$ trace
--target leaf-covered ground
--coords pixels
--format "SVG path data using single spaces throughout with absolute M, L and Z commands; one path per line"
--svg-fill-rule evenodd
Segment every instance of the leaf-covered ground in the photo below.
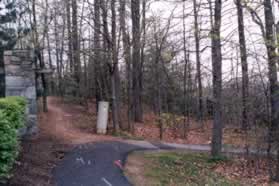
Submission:
M 184 134 L 183 120 L 179 119 L 179 116 L 172 116 L 169 120 L 163 121 L 164 125 L 163 134 L 163 141 L 174 143 L 189 144 L 211 144 L 212 128 L 212 120 L 203 121 L 202 125 L 197 121 L 191 117 L 185 140 L 183 132 Z M 267 143 L 266 138 L 267 132 L 266 128 L 257 127 L 253 127 L 246 133 L 240 128 L 236 126 L 231 125 L 227 125 L 223 130 L 223 143 L 228 146 L 238 147 L 247 148 L 245 147 L 260 149 L 266 149 Z M 151 112 L 148 113 L 145 113 L 143 123 L 137 123 L 135 126 L 134 136 L 138 137 L 143 138 L 147 140 L 160 140 L 160 129 L 158 125 L 158 118 Z
M 153 153 L 134 153 L 128 158 L 125 170 L 125 173 L 134 185 L 139 186 L 149 185 L 152 186 L 178 186 L 193 185 L 222 186 L 255 185 L 270 185 L 268 182 L 268 175 L 265 171 L 266 164 L 265 164 L 257 169 L 258 175 L 255 171 L 254 166 L 243 169 L 246 162 L 246 160 L 235 157 L 231 159 L 223 158 L 212 160 L 208 154 L 194 153 L 163 152 Z

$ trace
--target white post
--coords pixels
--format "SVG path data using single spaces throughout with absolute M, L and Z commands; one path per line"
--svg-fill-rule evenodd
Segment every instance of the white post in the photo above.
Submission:
M 97 134 L 106 134 L 107 130 L 108 117 L 109 103 L 110 102 L 100 101 L 98 104 L 98 108 L 97 129 Z

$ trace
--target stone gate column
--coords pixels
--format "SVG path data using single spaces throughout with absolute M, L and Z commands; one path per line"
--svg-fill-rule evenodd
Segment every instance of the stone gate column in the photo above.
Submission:
M 25 97 L 28 101 L 27 114 L 27 123 L 26 127 L 20 131 L 21 135 L 28 135 L 33 134 L 37 132 L 37 104 L 36 97 L 35 76 L 34 53 L 30 50 L 14 50 L 10 51 L 5 51 L 4 54 L 5 71 L 6 89 L 6 96 L 21 96 Z

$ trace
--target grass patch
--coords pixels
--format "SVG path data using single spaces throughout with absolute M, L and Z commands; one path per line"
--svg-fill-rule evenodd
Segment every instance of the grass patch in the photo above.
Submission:
M 217 156 L 215 157 L 210 157 L 208 160 L 209 163 L 214 163 L 225 162 L 229 161 L 228 157 L 224 156 Z
M 230 161 L 226 158 L 221 157 L 213 160 L 211 157 L 206 154 L 192 153 L 184 153 L 166 152 L 161 153 L 150 153 L 141 155 L 143 159 L 144 163 L 143 170 L 143 176 L 148 184 L 148 185 L 169 186 L 180 186 L 193 185 L 201 186 L 199 185 L 214 186 L 218 185 L 223 186 L 237 186 L 241 184 L 234 180 L 230 180 L 219 174 L 214 172 L 214 168 L 221 162 L 226 161 Z M 139 183 L 133 183 L 137 186 L 143 184 Z M 126 174 L 133 177 L 138 175 Z M 138 180 L 132 178 L 130 180 Z

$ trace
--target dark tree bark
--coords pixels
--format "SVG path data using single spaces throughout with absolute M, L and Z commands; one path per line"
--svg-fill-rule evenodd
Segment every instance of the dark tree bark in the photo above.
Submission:
M 34 40 L 33 40 L 35 48 L 35 53 L 36 59 L 35 61 L 37 69 L 39 67 L 44 70 L 45 66 L 42 56 L 39 41 L 39 37 L 37 29 L 37 22 L 36 5 L 36 0 L 33 0 L 32 3 L 32 8 L 34 32 Z M 39 74 L 37 73 L 36 77 L 37 79 L 40 75 L 43 89 L 43 111 L 46 112 L 48 111 L 47 102 L 47 81 L 44 73 Z M 38 84 L 37 85 L 38 87 Z
M 52 69 L 53 69 L 53 64 L 51 56 L 51 50 L 50 41 L 49 32 L 46 33 L 47 45 L 48 52 L 49 68 Z M 51 77 L 50 80 L 50 89 L 49 91 L 53 94 L 55 90 L 55 86 L 53 77 Z
M 81 70 L 80 51 L 79 35 L 78 31 L 77 8 L 78 10 L 77 4 L 77 0 L 72 0 L 72 45 L 73 53 L 74 71 L 74 75 L 75 79 L 78 89 L 76 92 L 76 96 L 79 97 L 81 96 L 81 89 L 80 85 L 81 81 L 80 82 L 81 74 Z
M 60 82 L 59 87 L 59 91 L 60 95 L 63 95 L 64 89 L 62 85 L 62 78 L 64 70 L 63 59 L 64 55 L 65 41 L 64 43 L 65 39 L 66 24 L 66 20 L 65 17 L 62 17 L 63 21 L 62 22 L 63 26 L 62 24 L 62 33 L 60 41 L 60 44 L 59 61 L 56 62 L 59 62 L 60 72 L 60 73 L 58 77 Z
M 117 45 L 116 38 L 116 17 L 115 4 L 115 0 L 111 0 L 111 11 L 112 19 L 111 17 L 112 24 L 111 22 L 112 27 L 111 32 L 111 42 L 112 56 L 111 73 L 110 71 L 111 76 L 111 80 L 112 98 L 112 109 L 113 121 L 114 131 L 117 132 L 119 131 L 119 125 L 120 127 L 119 120 L 119 112 L 120 114 L 119 108 L 119 104 L 120 104 L 119 100 L 120 90 L 119 86 L 120 86 L 119 82 L 119 78 L 118 59 Z
M 71 74 L 73 71 L 73 49 L 72 42 L 73 44 L 72 37 L 72 29 L 71 12 L 71 0 L 65 0 L 66 8 L 67 22 L 67 26 L 68 42 L 68 63 Z
M 43 89 L 43 111 L 46 112 L 48 111 L 47 102 L 47 82 L 46 77 L 44 73 L 41 73 L 40 76 L 41 76 L 41 80 Z M 35 50 L 35 54 L 36 56 L 35 63 L 38 63 L 39 61 L 39 67 L 42 69 L 46 68 L 45 67 L 45 66 L 42 55 L 40 50 L 36 49 Z
M 276 170 L 275 174 L 273 178 L 275 181 L 279 181 L 279 151 L 278 147 L 279 141 L 278 135 L 279 115 L 279 89 L 277 73 L 277 65 L 276 46 L 276 42 L 274 30 L 275 23 L 274 21 L 274 17 L 272 9 L 272 4 L 271 0 L 264 0 L 264 4 L 265 26 L 266 30 L 265 35 L 265 42 L 267 50 L 268 60 L 268 67 L 269 71 L 268 75 L 269 81 L 270 101 L 271 109 L 271 125 L 269 131 L 269 144 L 272 144 L 276 142 L 277 149 L 277 163 Z
M 143 115 L 142 99 L 143 87 L 143 76 L 145 57 L 145 53 L 144 53 L 146 42 L 146 0 L 142 0 L 142 14 L 141 31 L 141 46 L 140 53 L 141 51 L 140 58 L 141 56 L 140 65 L 140 77 L 139 81 L 140 85 L 140 107 L 139 105 L 140 111 L 140 115 Z
M 61 66 L 62 62 L 60 60 L 59 46 L 59 42 L 60 38 L 59 40 L 58 25 L 58 21 L 56 16 L 54 19 L 54 30 L 55 44 L 55 48 L 56 64 L 56 68 L 58 79 L 58 92 L 61 97 L 63 95 L 62 84 L 62 68 Z M 57 11 L 55 8 L 55 13 L 56 15 Z
M 244 23 L 243 8 L 241 2 L 243 0 L 236 0 L 237 12 L 238 18 L 238 22 L 239 42 L 239 47 L 241 58 L 242 79 L 242 128 L 246 130 L 247 130 L 247 126 L 249 126 L 248 115 L 248 103 L 247 103 L 249 95 L 249 88 L 248 90 L 249 82 L 248 70 L 247 57 L 246 43 L 245 36 L 244 27 Z
M 203 106 L 203 93 L 202 84 L 201 69 L 200 52 L 200 31 L 198 22 L 198 18 L 197 1 L 195 0 L 193 0 L 194 14 L 194 33 L 195 41 L 196 59 L 197 76 L 198 88 L 198 118 L 200 122 L 203 120 L 203 115 L 204 111 Z
M 101 4 L 100 0 L 95 0 L 94 5 L 94 48 L 93 54 L 94 70 L 94 79 L 95 85 L 91 87 L 95 87 L 95 93 L 96 105 L 96 109 L 98 109 L 98 102 L 102 100 L 103 91 L 102 90 L 102 81 L 101 77 L 100 56 L 101 58 L 100 52 L 101 48 L 100 41 L 101 27 L 100 12 L 100 8 Z
M 126 23 L 126 0 L 120 0 L 120 24 L 122 35 L 122 40 L 124 51 L 124 56 L 126 65 L 126 69 L 127 87 L 127 102 L 128 108 L 127 112 L 128 118 L 128 125 L 129 131 L 133 132 L 134 128 L 132 122 L 131 123 L 132 117 L 132 103 L 131 105 L 132 97 L 132 83 L 131 76 L 132 78 L 131 69 L 131 49 L 129 33 L 127 32 Z
M 142 108 L 141 99 L 141 75 L 140 54 L 140 50 L 141 46 L 140 37 L 140 1 L 138 0 L 131 0 L 132 20 L 132 31 L 133 37 L 132 41 L 133 51 L 132 58 L 133 68 L 132 73 L 133 71 L 132 77 L 133 75 L 133 108 L 134 120 L 137 122 L 142 122 L 143 120 Z
M 80 102 L 84 102 L 82 103 L 87 107 L 88 92 L 89 90 L 87 84 L 87 62 L 85 54 L 85 47 L 86 37 L 81 34 L 79 35 L 80 55 L 80 61 L 81 65 L 80 74 L 80 90 L 81 96 L 80 94 L 81 100 Z M 86 0 L 82 0 L 80 5 L 81 7 L 81 12 L 79 16 L 80 17 L 79 24 L 79 33 L 83 33 L 84 21 L 87 16 L 85 14 L 85 8 Z
M 186 43 L 187 45 L 186 36 L 186 32 L 185 7 L 185 2 L 183 2 L 183 50 L 184 64 L 183 83 L 183 96 L 184 106 L 183 113 L 184 117 L 183 122 L 183 136 L 186 140 L 189 127 L 190 123 L 189 110 L 189 89 L 187 85 L 189 85 L 187 80 L 188 78 L 187 74 L 191 72 L 188 71 L 189 55 L 187 51 L 187 48 Z
M 222 131 L 223 127 L 222 120 L 222 65 L 221 42 L 220 34 L 221 22 L 221 16 L 222 4 L 222 0 L 215 0 L 214 18 L 214 22 L 211 35 L 212 39 L 212 52 L 213 82 L 213 130 L 212 135 L 211 152 L 212 156 L 218 156 L 221 154 L 222 144 Z
M 107 1 L 103 0 L 105 1 L 100 1 L 100 5 L 102 12 L 102 28 L 103 44 L 102 48 L 103 54 L 101 57 L 102 57 L 102 64 L 100 64 L 101 70 L 100 68 L 101 73 L 100 74 L 100 78 L 102 82 L 102 92 L 103 94 L 101 95 L 103 100 L 108 100 L 110 96 L 109 89 L 110 75 L 107 68 L 106 67 L 110 66 L 112 57 L 112 50 L 111 37 L 109 32 L 108 23 L 108 7 L 107 5 L 108 1 Z
M 158 33 L 155 33 L 155 37 L 154 35 L 156 45 L 155 58 L 154 64 L 155 70 L 155 87 L 156 94 L 155 92 L 156 98 L 155 97 L 156 103 L 156 113 L 158 117 L 158 122 L 160 130 L 160 138 L 162 141 L 163 137 L 163 134 L 164 128 L 161 116 L 162 110 L 162 89 L 161 70 L 161 66 L 160 62 L 162 45 L 161 45 L 159 40 Z

